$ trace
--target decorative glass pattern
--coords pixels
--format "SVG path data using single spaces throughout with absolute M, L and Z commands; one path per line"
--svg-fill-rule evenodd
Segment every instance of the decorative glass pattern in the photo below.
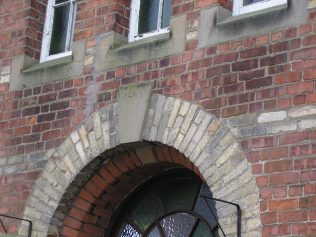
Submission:
M 146 188 L 140 193 L 135 198 L 131 203 L 127 216 L 128 216 L 128 219 L 132 220 L 135 224 L 141 231 L 145 231 L 154 221 L 164 214 L 164 211 L 163 204 L 160 197 L 159 198 L 160 193 L 158 189 L 154 187 L 153 187 L 148 190 L 148 188 Z M 146 193 L 146 195 L 143 194 Z
M 129 224 L 125 223 L 122 227 L 118 235 L 120 237 L 141 237 L 141 235 Z
M 216 211 L 217 210 L 213 209 L 214 215 L 210 214 L 209 207 L 215 208 L 214 204 L 207 205 L 204 199 L 198 197 L 199 194 L 209 197 L 212 196 L 207 186 L 202 184 L 199 178 L 189 172 L 179 171 L 176 173 L 167 175 L 153 181 L 149 182 L 131 197 L 131 199 L 122 210 L 124 210 L 121 214 L 123 225 L 120 226 L 119 231 L 113 232 L 116 234 L 109 236 L 124 237 L 218 237 L 214 234 L 217 230 Z
M 160 223 L 163 229 L 166 236 L 171 237 L 188 237 L 192 230 L 197 219 L 197 218 L 187 213 L 176 213 L 161 220 Z

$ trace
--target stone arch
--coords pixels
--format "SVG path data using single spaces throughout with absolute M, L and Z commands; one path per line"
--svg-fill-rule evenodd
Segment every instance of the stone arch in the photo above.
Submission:
M 33 236 L 38 237 L 47 236 L 50 221 L 66 189 L 76 176 L 86 165 L 103 152 L 118 146 L 123 143 L 139 141 L 150 141 L 165 144 L 178 150 L 197 167 L 213 193 L 214 197 L 238 203 L 242 209 L 242 230 L 243 236 L 261 236 L 261 226 L 259 208 L 259 198 L 257 186 L 249 164 L 234 136 L 227 127 L 223 126 L 219 120 L 196 105 L 178 98 L 168 97 L 161 95 L 139 92 L 128 88 L 127 93 L 119 92 L 128 97 L 132 102 L 124 103 L 118 102 L 96 112 L 83 122 L 65 141 L 62 145 L 52 152 L 47 152 L 48 163 L 35 183 L 26 203 L 23 218 L 32 220 L 34 225 Z M 226 231 L 232 234 L 235 229 L 236 217 L 228 206 L 217 205 L 218 214 Z M 123 118 L 129 110 L 131 119 L 135 116 L 139 120 L 133 128 L 125 128 Z M 20 235 L 25 236 L 26 228 L 22 225 L 19 230 Z M 131 129 L 128 137 L 121 134 L 127 129 Z M 144 99 L 144 105 L 140 109 L 139 99 Z M 136 95 L 137 99 L 133 105 L 133 100 Z

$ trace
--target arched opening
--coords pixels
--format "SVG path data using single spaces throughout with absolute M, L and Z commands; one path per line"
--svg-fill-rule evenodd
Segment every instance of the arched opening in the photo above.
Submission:
M 127 108 L 118 104 L 111 105 L 95 113 L 71 134 L 59 148 L 46 154 L 49 160 L 44 170 L 36 182 L 25 207 L 23 218 L 33 221 L 33 234 L 37 236 L 45 236 L 49 233 L 58 236 L 103 237 L 113 215 L 122 201 L 127 197 L 141 184 L 169 168 L 185 167 L 205 181 L 216 199 L 231 202 L 238 203 L 242 211 L 241 224 L 241 232 L 243 236 L 261 236 L 261 225 L 259 213 L 258 192 L 255 181 L 248 163 L 233 134 L 214 117 L 194 104 L 170 97 L 165 97 L 161 95 L 152 95 L 148 106 L 148 110 L 138 126 L 126 126 L 125 122 L 130 120 L 131 115 L 126 116 Z M 236 236 L 236 229 L 237 216 L 235 207 L 216 201 L 216 208 L 219 222 L 227 236 Z M 20 235 L 25 236 L 27 231 L 26 226 L 21 225 L 19 229 Z M 140 121 L 138 112 L 134 114 L 133 121 Z M 139 106 L 139 101 L 135 101 L 134 108 Z M 128 111 L 133 111 L 129 105 Z

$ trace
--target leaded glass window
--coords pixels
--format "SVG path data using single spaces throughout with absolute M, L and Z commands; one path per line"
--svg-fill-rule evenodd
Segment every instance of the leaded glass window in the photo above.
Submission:
M 170 24 L 170 18 L 172 7 L 172 0 L 132 0 L 130 24 L 129 41 L 133 41 L 142 38 L 148 37 L 157 34 L 165 32 L 169 30 L 168 28 Z
M 70 51 L 74 25 L 75 5 L 75 0 L 49 0 L 47 6 L 46 18 L 45 23 L 45 27 L 43 37 L 41 56 L 41 62 L 45 61 L 68 55 Z
M 124 237 L 218 237 L 218 225 L 215 206 L 214 202 L 206 203 L 206 199 L 198 197 L 201 195 L 212 197 L 207 185 L 203 184 L 200 179 L 193 174 L 187 171 L 176 171 L 153 180 L 147 183 L 134 193 L 129 201 L 123 206 L 115 225 L 109 236 Z

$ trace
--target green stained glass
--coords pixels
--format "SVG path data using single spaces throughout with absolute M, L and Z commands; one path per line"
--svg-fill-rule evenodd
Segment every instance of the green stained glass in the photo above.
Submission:
M 151 237 L 161 237 L 163 234 L 167 237 L 217 237 L 217 235 L 212 235 L 211 228 L 215 226 L 214 220 L 210 221 L 202 218 L 211 218 L 212 216 L 204 213 L 209 209 L 205 204 L 204 200 L 197 197 L 198 193 L 208 196 L 212 196 L 206 185 L 202 185 L 201 180 L 190 172 L 176 171 L 174 172 L 152 180 L 148 182 L 137 191 L 133 195 L 121 213 L 121 222 L 115 236 L 120 237 L 138 236 Z
M 66 48 L 66 42 L 68 29 L 69 17 L 70 5 L 68 4 L 60 7 L 56 7 L 54 13 L 54 17 L 53 24 L 51 41 L 49 55 L 52 55 L 60 53 L 65 52 Z
M 202 222 L 199 222 L 195 230 L 193 235 L 191 236 L 194 237 L 216 237 L 211 233 L 210 229 L 206 223 L 201 221 Z
M 200 181 L 196 179 L 190 178 L 183 178 L 181 179 L 175 179 L 169 182 L 170 183 L 165 183 L 163 187 L 162 186 L 163 192 L 163 198 L 165 206 L 167 213 L 169 213 L 176 210 L 183 209 L 191 209 L 194 203 L 196 196 L 198 192 Z
M 155 187 L 148 187 L 141 192 L 137 194 L 131 203 L 129 207 L 128 215 L 128 219 L 132 220 L 137 227 L 143 232 L 158 218 L 164 214 L 163 205 L 160 198 L 160 194 L 159 190 Z

